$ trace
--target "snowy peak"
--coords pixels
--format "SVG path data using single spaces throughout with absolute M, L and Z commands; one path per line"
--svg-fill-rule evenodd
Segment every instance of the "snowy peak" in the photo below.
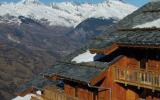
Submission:
M 49 23 L 49 25 L 73 27 L 75 27 L 80 23 L 88 18 L 99 18 L 108 19 L 112 18 L 121 19 L 132 12 L 138 8 L 136 7 L 126 3 L 124 3 L 118 0 L 113 0 L 108 3 L 104 2 L 96 4 L 91 4 L 85 3 L 81 4 L 77 4 L 70 2 L 52 3 L 51 6 L 46 5 L 42 3 L 38 0 L 23 0 L 20 2 L 15 4 L 7 3 L 9 4 L 4 4 L 0 6 L 0 16 L 5 16 L 3 15 L 10 14 L 8 15 L 17 17 L 22 16 L 35 19 L 40 21 L 45 20 Z
M 42 3 L 38 0 L 22 0 L 18 3 L 25 4 L 40 4 Z

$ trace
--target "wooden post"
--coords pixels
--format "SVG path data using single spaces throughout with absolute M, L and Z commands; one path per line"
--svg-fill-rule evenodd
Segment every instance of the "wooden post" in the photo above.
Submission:
M 140 79 L 141 81 L 140 71 L 138 71 L 138 89 L 140 89 L 140 82 L 141 84 Z
M 127 69 L 125 69 L 125 80 L 127 80 Z M 125 86 L 127 86 L 127 83 L 125 81 Z
M 152 76 L 153 74 L 152 79 L 152 92 L 156 91 L 155 90 L 154 88 L 155 84 L 155 76 L 153 72 Z

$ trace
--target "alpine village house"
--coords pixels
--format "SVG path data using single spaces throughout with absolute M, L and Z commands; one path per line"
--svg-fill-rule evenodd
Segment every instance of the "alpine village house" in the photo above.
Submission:
M 30 100 L 160 100 L 160 28 L 154 27 L 143 28 L 144 22 L 151 22 L 156 19 L 160 18 L 160 1 L 155 2 L 150 2 L 128 16 L 118 23 L 115 31 L 110 32 L 100 37 L 95 39 L 90 49 L 90 53 L 95 54 L 94 61 L 90 62 L 75 63 L 70 61 L 71 62 L 62 62 L 59 64 L 55 65 L 44 71 L 39 75 L 32 80 L 21 86 L 17 90 L 16 94 L 19 96 L 24 96 L 30 93 L 34 94 Z M 137 26 L 143 23 L 142 27 Z M 41 91 L 41 94 L 37 93 L 37 91 Z

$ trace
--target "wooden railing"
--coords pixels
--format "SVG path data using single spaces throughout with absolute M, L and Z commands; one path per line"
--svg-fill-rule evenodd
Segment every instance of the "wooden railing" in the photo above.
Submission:
M 160 73 L 155 71 L 150 71 L 138 69 L 124 69 L 116 67 L 115 67 L 113 71 L 114 73 L 115 78 L 113 79 L 117 82 L 122 83 L 124 83 L 126 86 L 127 84 L 136 86 L 140 87 L 147 88 L 155 90 L 160 90 Z
M 70 96 L 66 94 L 61 90 L 59 90 L 55 88 L 51 87 L 46 87 L 48 88 L 45 88 L 42 95 L 40 96 L 33 96 L 31 100 L 80 100 L 76 97 Z
M 31 100 L 44 100 L 44 98 L 43 98 L 39 95 L 33 95 L 35 96 L 31 96 Z

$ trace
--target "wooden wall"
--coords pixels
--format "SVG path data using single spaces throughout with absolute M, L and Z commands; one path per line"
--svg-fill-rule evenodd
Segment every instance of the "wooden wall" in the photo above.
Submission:
M 65 83 L 64 89 L 65 93 L 71 96 L 73 96 L 79 98 L 79 100 L 94 100 L 94 95 L 93 91 L 90 90 L 86 87 L 88 86 L 83 86 L 79 84 L 73 85 L 73 84 L 69 82 L 68 81 L 66 85 Z
M 144 98 L 147 100 L 160 100 L 160 95 L 158 91 L 154 92 L 154 93 L 150 90 L 146 90 L 142 88 L 143 89 L 138 89 L 138 87 L 134 86 L 125 86 L 125 84 L 121 84 L 114 82 L 114 78 L 113 69 L 115 66 L 121 68 L 137 69 L 140 68 L 140 59 L 146 56 L 146 54 L 148 58 L 147 63 L 147 69 L 145 70 L 155 70 L 160 72 L 160 58 L 157 59 L 154 53 L 149 53 L 150 51 L 140 50 L 133 49 L 135 50 L 126 49 L 128 50 L 123 51 L 122 55 L 124 55 L 124 56 L 109 67 L 110 68 L 106 70 L 105 78 L 102 82 L 102 83 L 97 86 L 101 87 L 105 87 L 106 89 L 107 90 L 103 90 L 99 89 L 97 92 L 97 95 L 92 91 L 87 88 L 87 87 L 79 85 L 75 85 L 77 86 L 75 89 L 75 86 L 69 84 L 65 84 L 65 93 L 70 94 L 68 95 L 76 96 L 80 98 L 80 100 L 110 100 L 110 94 L 109 87 L 112 91 L 112 93 L 111 100 L 139 100 L 140 98 Z M 153 51 L 151 51 L 151 52 L 155 52 Z M 99 81 L 101 81 L 100 79 Z M 143 97 L 142 95 L 143 93 Z
M 147 56 L 146 69 L 147 70 L 155 70 L 155 72 L 160 72 L 160 58 L 156 56 L 156 55 L 160 56 L 160 51 L 159 53 L 155 53 L 155 51 L 149 51 L 151 50 L 144 51 L 146 50 L 140 50 L 140 52 L 137 50 L 131 50 L 127 49 L 127 51 L 123 53 L 124 56 L 113 64 L 113 65 L 110 66 L 108 70 L 106 70 L 107 75 L 106 76 L 107 80 L 106 87 L 111 88 L 112 90 L 112 100 L 139 100 L 141 98 L 148 100 L 160 100 L 160 92 L 158 91 L 153 92 L 152 90 L 148 90 L 143 88 L 142 89 L 138 89 L 138 87 L 134 86 L 133 87 L 129 86 L 125 86 L 125 84 L 121 84 L 117 83 L 114 82 L 113 68 L 116 67 L 123 68 L 136 69 L 140 68 L 140 59 L 146 56 Z M 108 93 L 107 91 L 107 95 L 109 95 Z M 109 97 L 108 99 L 105 100 L 109 100 Z M 143 93 L 143 97 L 142 95 Z M 151 52 L 153 53 L 150 53 Z

